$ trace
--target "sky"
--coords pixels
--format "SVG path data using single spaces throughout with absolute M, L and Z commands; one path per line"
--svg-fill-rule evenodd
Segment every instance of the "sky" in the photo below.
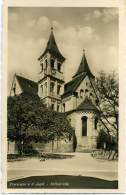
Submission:
M 90 68 L 93 74 L 97 75 L 99 71 L 104 71 L 108 73 L 114 71 L 118 72 L 118 9 L 116 8 L 83 7 L 77 8 L 70 8 L 38 7 L 10 7 L 8 10 L 8 91 L 9 93 L 14 73 L 16 73 L 25 77 L 33 80 L 38 81 L 39 77 L 40 67 L 39 63 L 38 58 L 43 52 L 46 46 L 51 31 L 50 29 L 53 25 L 53 30 L 56 41 L 59 48 L 62 54 L 66 59 L 64 63 L 64 72 L 65 82 L 69 81 L 76 71 L 80 63 L 84 49 L 87 60 Z

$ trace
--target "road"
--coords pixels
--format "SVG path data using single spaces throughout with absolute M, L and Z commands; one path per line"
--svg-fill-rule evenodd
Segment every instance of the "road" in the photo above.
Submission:
M 71 153 L 67 154 L 72 156 L 70 158 L 62 159 L 52 159 L 44 161 L 40 161 L 40 159 L 38 158 L 28 158 L 22 161 L 8 162 L 8 181 L 11 181 L 15 179 L 23 178 L 31 176 L 37 176 L 58 175 L 68 175 L 81 176 L 85 176 L 94 177 L 111 181 L 112 180 L 117 180 L 117 173 L 118 165 L 117 161 L 112 161 L 100 160 L 92 158 L 90 154 L 88 153 Z

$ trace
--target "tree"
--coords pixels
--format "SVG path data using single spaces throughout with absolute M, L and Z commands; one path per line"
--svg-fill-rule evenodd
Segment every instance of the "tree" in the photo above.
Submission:
M 73 150 L 75 153 L 77 145 L 77 140 L 75 132 L 73 134 Z
M 118 144 L 118 98 L 118 90 L 119 92 L 118 80 L 117 76 L 114 72 L 110 74 L 106 74 L 105 72 L 100 72 L 96 79 L 94 83 L 91 80 L 91 86 L 92 84 L 95 100 L 94 102 L 97 107 L 99 111 L 99 126 L 101 126 L 101 127 L 102 132 L 104 128 L 105 134 L 106 132 L 108 136 L 115 140 L 116 145 Z M 117 148 L 116 146 L 114 147 Z
M 93 87 L 96 99 L 95 103 L 99 111 L 100 115 L 101 122 L 104 126 L 107 132 L 108 133 L 112 134 L 114 136 L 118 137 L 118 89 L 118 82 L 117 77 L 115 73 L 109 74 L 107 75 L 106 73 L 102 72 L 100 72 L 98 77 L 96 78 L 94 87 Z
M 27 142 L 33 140 L 37 142 L 42 141 L 46 142 L 51 140 L 52 142 L 56 139 L 66 138 L 67 140 L 71 135 L 72 137 L 73 130 L 68 121 L 65 114 L 61 113 L 53 112 L 53 111 L 46 108 L 42 103 L 38 96 L 33 96 L 26 94 L 23 93 L 20 95 L 12 97 L 8 97 L 8 135 L 9 139 L 19 141 L 19 150 L 21 154 L 22 152 L 22 148 L 21 146 L 23 142 L 23 148 L 24 148 Z

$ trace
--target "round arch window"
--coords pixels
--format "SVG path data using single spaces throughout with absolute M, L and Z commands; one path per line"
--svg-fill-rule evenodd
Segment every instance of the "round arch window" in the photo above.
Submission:
M 85 116 L 81 118 L 82 122 L 82 136 L 87 136 L 87 120 L 89 119 Z

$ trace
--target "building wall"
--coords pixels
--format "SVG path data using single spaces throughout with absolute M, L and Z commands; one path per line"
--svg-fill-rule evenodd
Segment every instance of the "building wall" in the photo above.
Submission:
M 50 152 L 48 153 L 55 152 L 73 152 L 73 144 L 72 140 L 70 141 L 66 140 L 68 141 L 66 141 L 62 139 L 63 140 L 58 140 L 58 141 L 56 140 L 52 142 L 53 141 L 51 141 L 47 143 L 42 142 L 44 143 L 37 142 L 39 143 L 37 143 L 33 142 L 32 145 L 34 148 L 35 149 L 41 153 L 42 152 Z
M 75 112 L 69 115 L 68 116 L 68 120 L 71 121 L 71 125 L 74 127 L 77 140 L 77 147 L 76 151 L 82 151 L 86 149 L 86 150 L 89 149 L 89 150 L 96 147 L 96 141 L 98 133 L 97 130 L 95 130 L 94 122 L 95 118 L 95 114 L 93 113 L 77 112 Z M 88 119 L 87 120 L 87 136 L 82 136 L 82 117 L 84 117 L 85 115 Z
M 16 77 L 14 78 L 14 82 L 12 83 L 12 88 L 11 88 L 11 96 L 18 95 L 22 93 L 22 90 L 17 80 Z M 15 90 L 14 90 L 15 87 Z M 14 92 L 15 91 L 15 92 Z
M 64 112 L 63 104 L 65 104 L 65 112 L 69 111 L 74 109 L 74 101 L 75 103 L 74 98 L 71 94 L 71 96 L 69 96 L 63 99 L 62 102 L 62 111 Z
M 86 76 L 79 86 L 78 87 L 76 91 L 78 94 L 77 102 L 77 106 L 79 106 L 84 100 L 87 95 L 89 98 L 91 90 L 90 85 L 90 81 L 88 77 Z M 83 93 L 80 91 L 83 90 Z M 85 91 L 88 90 L 88 92 Z
M 7 153 L 10 154 L 18 154 L 18 150 L 17 145 L 15 141 L 12 141 L 8 140 L 8 141 L 7 145 L 8 143 L 7 149 Z
M 77 108 L 84 100 L 86 96 L 90 97 L 92 100 L 93 95 L 91 98 L 91 94 L 93 94 L 93 91 L 90 84 L 90 81 L 87 75 L 82 82 L 80 84 L 76 90 L 76 91 L 78 94 L 78 96 L 77 97 L 73 95 L 71 95 L 67 97 L 62 100 L 62 103 L 65 103 L 65 110 L 66 112 Z M 88 92 L 85 91 L 88 90 Z M 83 90 L 83 94 L 82 92 Z

